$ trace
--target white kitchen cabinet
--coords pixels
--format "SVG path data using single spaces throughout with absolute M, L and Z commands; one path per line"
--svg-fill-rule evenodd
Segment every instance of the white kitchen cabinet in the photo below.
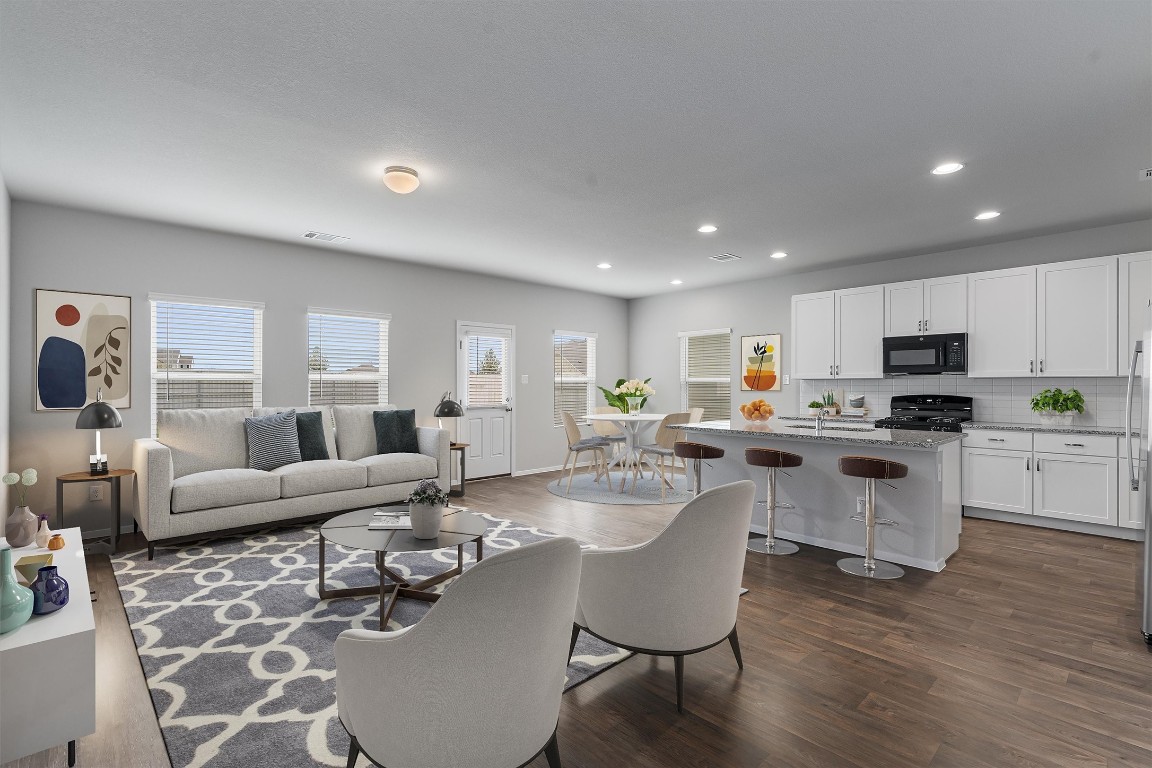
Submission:
M 836 358 L 834 366 L 834 376 L 844 378 L 882 378 L 882 340 L 884 333 L 884 287 L 878 285 L 866 287 L 835 291 L 835 338 Z
M 1117 525 L 1117 461 L 1114 457 L 1084 456 L 1050 453 L 1034 453 L 1034 468 L 1033 515 L 1107 525 Z
M 792 324 L 792 341 L 791 346 L 792 368 L 791 375 L 799 379 L 813 379 L 830 378 L 834 377 L 835 353 L 835 314 L 836 304 L 834 291 L 797 295 L 792 296 L 791 316 Z
M 884 307 L 885 317 L 884 336 L 906 336 L 927 333 L 962 333 L 967 331 L 967 275 L 958 275 L 925 280 L 908 281 L 885 285 Z
M 991 448 L 966 448 L 962 450 L 963 462 L 963 505 L 1022 514 L 1032 514 L 1033 502 L 1032 452 Z
M 1062 376 L 1069 377 L 1112 376 L 1117 369 L 1117 257 L 1103 257 L 1043 265 L 1036 267 L 1036 372 L 1038 376 Z
M 1117 361 L 1117 373 L 1121 376 L 1128 376 L 1134 344 L 1149 328 L 1152 323 L 1152 251 L 1121 255 L 1118 260 L 1118 311 L 1119 315 Z
M 1036 311 L 1036 267 L 1023 267 L 968 275 L 967 293 L 968 357 L 968 377 L 1030 377 L 1035 375 Z

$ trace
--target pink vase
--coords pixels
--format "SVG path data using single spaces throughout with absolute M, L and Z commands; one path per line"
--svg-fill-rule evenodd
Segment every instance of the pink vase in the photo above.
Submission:
M 5 522 L 5 537 L 9 545 L 14 548 L 30 545 L 34 540 L 38 526 L 38 519 L 27 506 L 16 506 Z

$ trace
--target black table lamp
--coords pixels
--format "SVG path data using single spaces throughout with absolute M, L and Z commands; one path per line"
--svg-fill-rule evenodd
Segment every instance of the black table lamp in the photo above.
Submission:
M 94 454 L 90 455 L 90 475 L 108 475 L 108 467 L 107 456 L 101 452 L 101 429 L 119 428 L 123 426 L 122 418 L 114 407 L 102 401 L 102 391 L 98 389 L 96 402 L 89 404 L 79 413 L 76 423 L 76 429 L 89 429 L 96 430 L 96 449 Z
M 458 418 L 464 416 L 464 411 L 460 403 L 450 399 L 451 392 L 446 390 L 434 411 L 434 416 L 438 418 L 438 424 L 439 428 L 443 429 L 442 418 Z

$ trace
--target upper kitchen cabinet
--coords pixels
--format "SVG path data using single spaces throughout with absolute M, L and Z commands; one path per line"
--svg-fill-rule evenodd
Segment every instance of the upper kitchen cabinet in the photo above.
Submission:
M 834 291 L 797 295 L 792 296 L 791 316 L 792 334 L 792 375 L 800 379 L 813 379 L 830 378 L 834 376 L 835 356 L 835 316 L 836 304 Z
M 1113 376 L 1117 370 L 1117 258 L 1113 256 L 1080 260 L 1037 266 L 1036 271 L 1036 305 L 1037 309 L 1036 338 L 1037 376 L 1069 377 Z
M 1122 376 L 1128 376 L 1134 345 L 1152 325 L 1152 258 L 1152 252 L 1120 255 L 1118 266 L 1119 278 L 1118 306 L 1119 318 L 1117 360 L 1117 373 Z
M 884 286 L 867 287 L 792 296 L 792 375 L 801 379 L 854 378 L 882 378 L 881 350 L 884 325 Z
M 967 276 L 968 371 L 969 377 L 1030 377 L 1036 374 L 1036 267 L 1024 267 L 971 274 Z
M 884 285 L 884 336 L 906 336 L 927 333 L 964 333 L 967 329 L 967 275 L 959 275 L 925 280 L 909 281 Z

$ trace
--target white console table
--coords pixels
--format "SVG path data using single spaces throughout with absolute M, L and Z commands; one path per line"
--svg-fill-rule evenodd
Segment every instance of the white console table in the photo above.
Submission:
M 70 599 L 68 604 L 53 614 L 33 617 L 24 625 L 0 637 L 0 762 L 5 763 L 64 743 L 68 743 L 68 766 L 75 765 L 76 740 L 95 731 L 95 626 L 80 528 L 60 530 L 66 542 L 65 548 L 54 552 L 53 564 L 69 583 Z M 45 549 L 25 547 L 12 550 L 13 562 L 29 554 L 46 553 Z

